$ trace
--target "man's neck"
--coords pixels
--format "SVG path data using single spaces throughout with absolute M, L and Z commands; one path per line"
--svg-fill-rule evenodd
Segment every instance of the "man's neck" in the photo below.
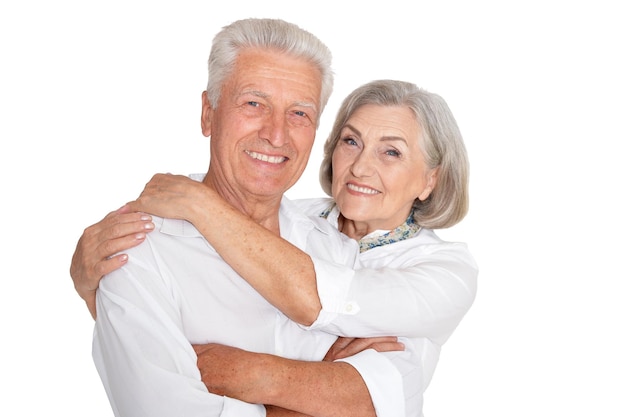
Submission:
M 279 219 L 279 212 L 282 195 L 278 196 L 269 196 L 251 194 L 234 188 L 217 180 L 208 174 L 203 182 L 215 190 L 222 198 L 244 214 L 252 219 L 259 224 L 280 236 Z

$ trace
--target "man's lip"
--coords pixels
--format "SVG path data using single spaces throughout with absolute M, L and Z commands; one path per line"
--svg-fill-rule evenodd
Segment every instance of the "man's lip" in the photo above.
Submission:
M 245 153 L 254 159 L 272 164 L 279 164 L 284 162 L 290 159 L 284 156 L 269 155 L 259 152 L 246 150 Z

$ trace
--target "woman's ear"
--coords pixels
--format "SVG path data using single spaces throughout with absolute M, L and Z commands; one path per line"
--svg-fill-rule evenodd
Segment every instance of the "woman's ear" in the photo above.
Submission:
M 202 132 L 205 137 L 209 137 L 211 133 L 211 121 L 213 113 L 213 109 L 209 100 L 208 95 L 205 90 L 202 94 L 202 101 L 201 122 L 201 126 Z
M 423 190 L 418 197 L 419 201 L 423 201 L 427 199 L 435 188 L 437 184 L 438 175 L 439 167 L 434 168 L 436 169 L 431 170 L 428 175 L 426 187 Z

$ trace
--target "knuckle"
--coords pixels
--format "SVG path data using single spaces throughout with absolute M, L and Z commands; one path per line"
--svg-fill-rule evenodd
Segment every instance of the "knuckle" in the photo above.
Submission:
M 115 244 L 115 240 L 109 239 L 102 242 L 101 246 L 103 253 L 103 258 L 107 258 L 113 255 L 117 252 L 117 248 Z

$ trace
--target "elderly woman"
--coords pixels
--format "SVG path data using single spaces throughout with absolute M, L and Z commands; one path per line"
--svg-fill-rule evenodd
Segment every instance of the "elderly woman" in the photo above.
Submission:
M 472 304 L 476 290 L 477 267 L 465 244 L 445 242 L 435 235 L 434 229 L 451 227 L 463 219 L 468 209 L 468 161 L 462 138 L 452 113 L 443 99 L 410 83 L 388 80 L 372 81 L 356 89 L 344 100 L 326 144 L 320 175 L 323 190 L 333 198 L 299 200 L 301 207 L 311 215 L 324 217 L 348 237 L 346 244 L 360 245 L 359 265 L 348 280 L 340 281 L 331 276 L 317 275 L 309 256 L 232 208 L 211 189 L 186 177 L 158 174 L 147 185 L 139 199 L 86 231 L 86 243 L 80 244 L 73 260 L 73 278 L 77 289 L 94 313 L 93 294 L 101 275 L 125 262 L 124 255 L 101 254 L 104 247 L 117 252 L 140 242 L 150 219 L 128 211 L 147 212 L 162 216 L 186 219 L 194 224 L 227 262 L 263 296 L 293 320 L 303 325 L 348 338 L 365 338 L 394 335 L 404 344 L 405 351 L 385 352 L 404 377 L 406 415 L 421 416 L 423 392 L 432 378 L 442 344 L 448 339 Z M 248 401 L 294 407 L 276 400 L 276 392 L 289 380 L 287 371 L 294 361 L 257 354 L 217 345 L 196 346 L 203 379 L 210 391 Z M 386 339 L 366 341 L 341 338 L 328 355 L 329 360 L 342 358 L 366 347 L 382 349 Z M 188 187 L 204 187 L 203 198 L 188 199 Z M 221 364 L 228 367 L 228 373 L 221 372 Z

